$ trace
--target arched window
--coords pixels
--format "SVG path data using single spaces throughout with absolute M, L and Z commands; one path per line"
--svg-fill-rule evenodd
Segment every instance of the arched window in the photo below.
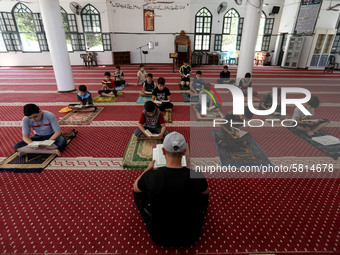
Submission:
M 209 51 L 210 49 L 211 30 L 212 22 L 212 15 L 210 11 L 206 8 L 202 8 L 202 9 L 198 11 L 195 17 L 195 35 L 194 50 L 198 50 Z
M 29 8 L 25 5 L 21 3 L 18 3 L 13 7 L 12 11 L 19 33 L 22 47 L 22 51 L 28 51 L 33 52 L 40 51 L 40 48 L 38 40 L 37 33 L 35 32 L 39 32 L 43 29 L 39 28 L 38 29 L 40 23 L 35 20 L 39 19 L 39 17 L 38 17 L 34 19 L 33 14 Z
M 60 6 L 61 11 L 64 28 L 68 51 L 79 50 L 81 43 L 79 43 L 79 37 L 77 33 L 78 31 L 77 27 L 76 18 L 74 14 L 69 14 L 61 7 Z
M 261 51 L 262 49 L 262 43 L 264 34 L 266 18 L 266 14 L 262 11 L 260 21 L 258 32 L 258 35 L 256 45 L 255 51 Z
M 228 51 L 229 53 L 237 51 L 236 50 L 237 42 L 237 38 L 239 31 L 240 14 L 234 9 L 232 8 L 224 15 L 224 19 L 222 33 L 222 46 L 221 50 L 224 51 Z
M 93 5 L 89 4 L 82 9 L 81 14 L 82 21 L 84 33 L 85 33 L 86 45 L 86 50 L 93 51 L 103 51 L 103 46 L 101 30 L 100 14 L 96 8 Z
M 83 27 L 85 33 L 90 32 L 101 32 L 100 14 L 96 8 L 90 4 L 88 4 L 82 9 L 81 14 L 82 19 Z

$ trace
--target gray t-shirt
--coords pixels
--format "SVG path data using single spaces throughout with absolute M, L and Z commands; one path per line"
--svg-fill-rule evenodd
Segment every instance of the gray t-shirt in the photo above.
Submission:
M 299 118 L 301 119 L 299 120 L 308 119 L 311 117 L 309 116 L 306 116 L 297 106 L 294 111 L 292 119 L 293 118 L 295 121 L 298 117 Z M 311 116 L 313 116 L 314 114 L 314 108 L 309 109 L 311 110 L 307 110 L 312 114 Z
M 34 122 L 31 120 L 26 116 L 24 117 L 22 121 L 23 125 L 22 130 L 23 135 L 29 135 L 30 133 L 31 128 L 32 128 L 35 134 L 40 136 L 51 135 L 57 131 L 61 129 L 54 114 L 48 111 L 42 111 L 43 115 L 42 119 L 38 122 Z

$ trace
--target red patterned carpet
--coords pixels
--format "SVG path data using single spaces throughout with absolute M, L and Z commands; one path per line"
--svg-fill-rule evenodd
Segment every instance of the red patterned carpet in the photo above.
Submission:
M 100 104 L 104 109 L 94 119 L 90 125 L 80 126 L 62 126 L 63 132 L 75 128 L 80 132 L 59 158 L 58 156 L 41 174 L 0 173 L 0 254 L 75 254 L 228 254 L 339 254 L 340 226 L 339 210 L 340 200 L 340 184 L 338 179 L 208 179 L 210 194 L 209 208 L 200 240 L 192 247 L 173 249 L 156 246 L 149 237 L 141 217 L 134 204 L 131 192 L 133 182 L 142 171 L 122 170 L 122 159 L 131 134 L 136 127 L 143 105 L 136 103 L 141 86 L 135 86 L 138 64 L 121 67 L 129 84 L 124 90 L 124 94 L 114 103 Z M 58 94 L 52 67 L 17 67 L 13 68 L 0 68 L 0 161 L 13 153 L 13 145 L 21 139 L 22 106 L 30 102 L 39 103 L 41 108 L 53 112 L 59 120 L 67 114 L 57 112 L 69 103 L 76 101 L 76 93 Z M 305 87 L 320 98 L 321 105 L 316 111 L 315 118 L 328 118 L 332 122 L 323 130 L 340 138 L 340 72 L 336 71 L 332 74 L 325 74 L 319 70 L 292 70 L 275 67 L 254 67 L 253 86 L 261 97 L 274 86 Z M 192 159 L 203 164 L 219 162 L 216 146 L 210 131 L 212 120 L 205 120 L 200 128 L 190 128 L 190 120 L 198 120 L 189 103 L 184 103 L 178 85 L 179 79 L 178 70 L 172 74 L 172 65 L 159 65 L 148 65 L 156 80 L 161 76 L 165 77 L 174 102 L 173 123 L 168 125 L 168 130 L 181 132 L 189 143 Z M 267 128 L 246 128 L 273 164 L 299 163 L 304 164 L 332 163 L 338 172 L 340 168 L 340 160 L 333 160 L 283 127 Z M 95 97 L 105 71 L 115 71 L 113 66 L 86 69 L 79 66 L 72 68 L 76 85 L 85 84 Z M 193 73 L 201 69 L 206 82 L 215 82 L 223 66 L 203 66 L 193 68 Z M 222 92 L 223 105 L 221 109 L 223 114 L 233 109 L 231 95 Z M 237 66 L 230 66 L 232 77 L 236 76 Z M 292 115 L 294 107 L 288 106 L 287 115 Z M 260 120 L 264 117 L 254 116 Z

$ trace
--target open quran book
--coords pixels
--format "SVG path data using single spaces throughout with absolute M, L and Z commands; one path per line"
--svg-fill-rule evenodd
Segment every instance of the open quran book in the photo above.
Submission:
M 164 156 L 162 151 L 163 145 L 161 144 L 157 144 L 156 148 L 153 148 L 153 158 L 151 159 L 155 160 L 154 168 L 158 168 L 166 165 L 166 161 L 165 156 Z M 186 165 L 186 158 L 184 155 L 182 158 L 182 162 L 181 162 L 183 167 L 187 166 Z
M 43 141 L 33 141 L 32 143 L 28 144 L 28 147 L 36 148 L 40 146 L 49 146 L 51 145 L 56 141 L 52 140 L 45 140 Z

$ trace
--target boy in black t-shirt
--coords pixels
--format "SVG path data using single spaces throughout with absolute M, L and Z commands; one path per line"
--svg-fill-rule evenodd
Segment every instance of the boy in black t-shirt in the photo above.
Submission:
M 223 71 L 220 72 L 220 79 L 217 80 L 218 85 L 219 84 L 228 83 L 230 82 L 230 72 L 228 71 L 228 67 L 226 64 L 223 68 Z
M 165 80 L 163 77 L 159 77 L 157 83 L 157 88 L 155 88 L 152 94 L 152 101 L 156 104 L 160 111 L 167 111 L 171 112 L 173 107 L 173 105 L 171 102 L 171 94 L 168 88 L 166 87 L 165 86 Z
M 147 76 L 147 79 L 143 82 L 142 87 L 143 85 L 142 92 L 140 94 L 143 96 L 151 96 L 154 89 L 157 87 L 155 82 L 151 79 L 153 79 L 153 76 L 150 72 Z
M 151 238 L 156 243 L 163 246 L 189 246 L 195 243 L 199 238 L 203 224 L 205 215 L 208 205 L 208 197 L 209 191 L 207 181 L 202 173 L 194 171 L 182 166 L 181 161 L 186 152 L 186 142 L 184 136 L 176 132 L 171 132 L 165 137 L 162 150 L 166 160 L 166 166 L 153 170 L 154 165 L 154 161 L 152 161 L 142 175 L 137 178 L 134 184 L 133 189 L 134 198 L 137 206 L 145 222 Z

